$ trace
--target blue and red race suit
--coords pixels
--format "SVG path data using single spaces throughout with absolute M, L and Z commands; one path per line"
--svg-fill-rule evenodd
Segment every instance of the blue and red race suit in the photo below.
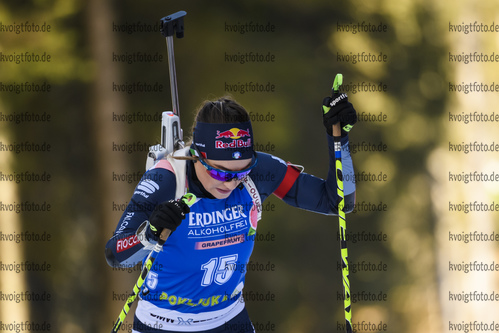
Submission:
M 239 186 L 225 199 L 216 199 L 205 190 L 195 175 L 193 161 L 187 161 L 186 177 L 188 191 L 196 195 L 197 199 L 186 218 L 165 243 L 148 276 L 135 315 L 145 325 L 172 331 L 198 331 L 211 329 L 221 325 L 237 315 L 244 307 L 244 301 L 241 297 L 245 279 L 246 267 L 253 249 L 257 219 L 255 203 L 255 192 L 259 195 L 260 205 L 273 193 L 289 205 L 315 212 L 335 216 L 340 198 L 337 194 L 334 146 L 333 138 L 328 135 L 329 157 L 329 170 L 326 180 L 301 172 L 281 159 L 270 154 L 257 152 L 258 163 L 249 175 L 252 181 L 252 187 Z M 138 184 L 130 201 L 120 220 L 112 238 L 106 243 L 106 257 L 108 264 L 114 267 L 131 267 L 144 260 L 157 238 L 151 233 L 147 220 L 157 204 L 175 198 L 176 184 L 175 174 L 166 168 L 154 167 L 146 172 Z M 342 139 L 342 160 L 344 179 L 345 208 L 347 212 L 353 210 L 355 198 L 355 188 L 353 166 L 348 147 L 348 136 Z

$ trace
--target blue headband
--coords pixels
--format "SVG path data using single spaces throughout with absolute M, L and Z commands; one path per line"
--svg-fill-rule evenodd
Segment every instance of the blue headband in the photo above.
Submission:
M 253 135 L 251 123 L 249 120 L 248 122 L 224 124 L 216 123 L 209 123 L 197 122 L 193 134 L 193 143 L 197 151 L 201 153 L 203 158 L 215 160 L 232 160 L 252 158 L 254 153 L 253 146 Z

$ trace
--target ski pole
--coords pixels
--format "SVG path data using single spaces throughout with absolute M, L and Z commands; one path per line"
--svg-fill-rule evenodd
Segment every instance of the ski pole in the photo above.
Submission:
M 344 311 L 346 323 L 346 332 L 349 333 L 353 332 L 352 327 L 352 321 L 350 291 L 348 255 L 346 237 L 346 219 L 344 209 L 345 202 L 344 201 L 343 175 L 341 153 L 341 127 L 340 122 L 334 124 L 332 129 L 333 131 L 335 157 L 337 193 L 340 198 L 338 207 L 340 242 L 340 247 L 342 266 L 342 276 L 344 292 Z M 338 73 L 335 77 L 332 90 L 333 90 L 333 95 L 339 93 L 339 88 L 342 84 L 343 78 L 342 74 Z
M 111 333 L 116 333 L 125 319 L 127 314 L 140 291 L 157 256 L 162 249 L 163 245 L 169 236 L 171 232 L 170 230 L 165 228 L 161 233 L 158 240 L 156 244 L 149 254 L 144 264 L 140 275 L 135 285 L 134 286 L 131 294 L 128 298 L 112 329 Z M 195 202 L 196 198 L 195 194 L 187 193 L 180 200 L 184 201 L 189 207 Z

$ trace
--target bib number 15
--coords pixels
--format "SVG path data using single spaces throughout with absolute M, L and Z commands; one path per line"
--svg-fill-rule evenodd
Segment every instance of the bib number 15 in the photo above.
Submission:
M 201 269 L 205 271 L 201 284 L 203 286 L 209 286 L 214 282 L 219 285 L 226 283 L 231 277 L 235 270 L 237 262 L 238 257 L 237 253 L 232 255 L 212 258 L 207 262 L 205 264 L 201 265 Z

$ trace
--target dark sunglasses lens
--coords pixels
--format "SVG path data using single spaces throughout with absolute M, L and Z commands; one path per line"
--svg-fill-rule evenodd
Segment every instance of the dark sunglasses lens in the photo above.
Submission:
M 236 178 L 237 176 L 238 180 L 242 180 L 251 172 L 249 171 L 245 171 L 247 172 L 237 173 Z
M 235 178 L 239 179 L 237 180 L 242 180 L 248 173 L 249 175 L 249 171 L 240 173 L 236 172 L 222 172 L 212 169 L 208 171 L 209 175 L 213 178 L 220 181 L 229 181 L 234 179 Z

